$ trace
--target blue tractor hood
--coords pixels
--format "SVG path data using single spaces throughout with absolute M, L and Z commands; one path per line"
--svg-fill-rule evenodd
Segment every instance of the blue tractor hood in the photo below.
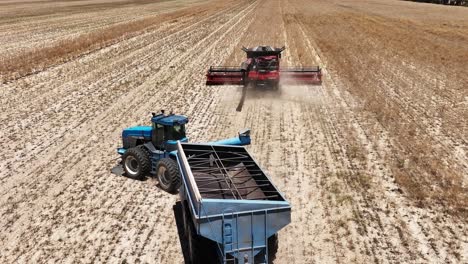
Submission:
M 143 139 L 151 140 L 152 132 L 152 127 L 150 126 L 135 126 L 133 127 L 125 128 L 122 133 L 122 137 L 125 138 L 130 137 L 130 136 L 139 138 Z

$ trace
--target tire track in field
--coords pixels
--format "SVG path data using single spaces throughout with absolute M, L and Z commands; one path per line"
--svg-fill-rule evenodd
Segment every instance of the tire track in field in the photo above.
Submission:
M 149 112 L 164 108 L 190 117 L 188 133 L 192 141 L 205 141 L 234 136 L 242 127 L 252 128 L 252 144 L 249 149 L 293 206 L 292 223 L 280 232 L 277 263 L 424 262 L 435 260 L 442 262 L 458 262 L 466 247 L 466 229 L 435 211 L 416 208 L 399 193 L 388 165 L 389 148 L 393 143 L 382 126 L 372 127 L 372 121 L 360 113 L 352 97 L 344 92 L 339 77 L 327 72 L 323 87 L 282 87 L 281 94 L 267 92 L 250 93 L 241 113 L 235 112 L 239 91 L 234 87 L 207 87 L 203 84 L 206 68 L 224 61 L 240 63 L 245 55 L 237 49 L 242 45 L 287 45 L 288 50 L 283 61 L 291 65 L 308 64 L 314 61 L 326 64 L 326 59 L 306 30 L 306 25 L 287 16 L 296 11 L 292 1 L 271 1 L 239 2 L 235 8 L 226 4 L 224 9 L 181 19 L 175 25 L 168 23 L 143 35 L 52 69 L 41 75 L 28 79 L 30 84 L 21 83 L 42 101 L 31 103 L 30 114 L 24 101 L 11 90 L 6 98 L 15 98 L 21 109 L 7 108 L 3 124 L 15 134 L 23 134 L 35 147 L 8 145 L 9 149 L 24 155 L 15 170 L 18 174 L 3 179 L 0 197 L 1 226 L 4 231 L 0 236 L 0 259 L 4 262 L 131 262 L 179 263 L 183 261 L 171 207 L 177 198 L 155 188 L 153 181 L 140 182 L 110 175 L 109 170 L 115 163 L 115 148 L 120 144 L 119 134 L 124 126 L 149 123 Z M 0 139 L 6 139 L 5 130 L 1 126 Z M 60 85 L 61 75 L 70 76 Z M 51 125 L 49 131 L 40 125 Z M 36 134 L 25 133 L 37 129 Z
M 86 9 L 78 9 L 74 14 L 66 13 L 57 13 L 50 15 L 30 18 L 14 19 L 7 19 L 0 22 L 0 31 L 5 36 L 0 41 L 4 48 L 0 53 L 0 57 L 5 56 L 12 55 L 22 50 L 27 50 L 33 47 L 46 46 L 59 39 L 64 39 L 86 31 L 89 32 L 95 29 L 127 21 L 150 17 L 184 8 L 188 6 L 194 6 L 198 5 L 197 0 L 193 1 L 184 1 L 184 3 L 175 3 L 171 1 L 158 2 L 141 5 L 131 6 L 123 6 L 118 3 L 111 7 L 104 10 Z M 9 12 L 15 12 L 14 9 Z
M 370 141 L 370 136 L 361 124 L 369 122 L 359 118 L 352 110 L 351 104 L 342 98 L 334 80 L 329 77 L 323 91 L 332 90 L 331 95 L 322 97 L 342 101 L 338 105 L 344 106 L 342 114 L 345 120 L 333 120 L 333 118 L 327 118 L 332 126 L 337 127 L 328 131 L 335 131 L 339 139 L 347 139 L 346 134 L 349 134 L 349 127 L 343 124 L 351 122 L 358 141 L 368 153 L 366 164 L 361 165 L 353 159 L 349 159 L 349 149 L 343 149 L 343 157 L 351 167 L 348 167 L 352 173 L 348 175 L 347 185 L 360 191 L 362 196 L 355 211 L 363 215 L 359 218 L 364 220 L 365 228 L 377 231 L 377 237 L 373 234 L 369 234 L 369 238 L 372 238 L 367 246 L 369 251 L 373 253 L 375 262 L 381 259 L 392 259 L 397 260 L 403 258 L 398 252 L 407 252 L 406 259 L 411 261 L 416 254 L 423 259 L 442 259 L 446 257 L 456 261 L 456 252 L 452 252 L 452 255 L 440 254 L 440 250 L 445 251 L 442 246 L 438 249 L 429 239 L 424 240 L 418 233 L 424 233 L 416 228 L 416 223 L 434 227 L 434 224 L 427 215 L 435 216 L 434 212 L 426 212 L 411 208 L 401 195 L 397 194 L 393 191 L 398 189 L 391 174 L 391 170 L 385 162 L 386 148 L 379 148 L 378 144 Z M 379 177 L 373 178 L 371 186 L 376 189 L 381 189 L 381 191 L 368 192 L 362 188 L 363 184 L 362 179 L 356 178 L 362 172 L 370 173 Z M 447 237 L 440 232 L 439 236 L 451 244 L 457 241 L 456 237 Z M 416 232 L 409 237 L 400 235 L 401 229 L 405 229 L 405 224 L 409 228 L 406 232 Z M 321 57 L 310 43 L 307 44 L 318 59 Z M 399 237 L 402 241 L 394 245 L 394 237 Z M 450 223 L 445 227 L 453 229 L 455 223 Z M 389 252 L 388 249 L 394 249 L 399 248 L 397 252 Z M 418 249 L 411 248 L 411 243 L 416 244 Z M 348 137 L 348 145 L 353 139 Z M 403 223 L 401 227 L 394 224 Z M 386 211 L 380 208 L 387 206 Z M 308 41 L 307 37 L 304 33 L 304 38 Z M 327 105 L 333 104 L 331 100 Z M 395 205 L 399 207 L 388 208 Z M 326 115 L 333 117 L 337 115 Z M 388 143 L 388 139 L 384 139 Z M 404 207 L 404 209 L 397 208 Z
M 0 31 L 3 35 L 1 41 L 3 49 L 0 52 L 0 57 L 4 57 L 10 54 L 17 53 L 21 50 L 26 50 L 32 47 L 46 46 L 59 39 L 63 39 L 75 36 L 85 31 L 88 32 L 97 29 L 115 24 L 128 22 L 134 14 L 139 13 L 138 17 L 135 16 L 133 20 L 140 19 L 174 11 L 184 7 L 183 5 L 179 6 L 169 2 L 157 3 L 148 5 L 133 7 L 122 7 L 117 4 L 113 9 L 101 11 L 95 11 L 70 15 L 58 14 L 54 16 L 49 16 L 38 18 L 31 20 L 24 20 L 21 22 L 0 24 Z M 187 3 L 192 6 L 195 3 Z
M 243 111 L 239 113 L 234 111 L 236 102 L 232 98 L 238 96 L 234 87 L 216 88 L 227 94 L 220 98 L 221 102 L 217 109 L 219 123 L 215 123 L 214 132 L 219 135 L 228 136 L 243 127 L 250 127 L 252 131 L 252 144 L 249 148 L 262 167 L 272 174 L 273 181 L 286 196 L 293 206 L 292 223 L 280 232 L 277 259 L 278 263 L 312 263 L 316 259 L 333 262 L 334 258 L 333 245 L 326 240 L 332 238 L 328 233 L 327 225 L 321 218 L 319 201 L 312 198 L 320 196 L 320 190 L 317 169 L 311 170 L 307 169 L 315 164 L 314 157 L 309 155 L 303 145 L 310 140 L 311 135 L 303 131 L 316 131 L 316 127 L 305 126 L 300 122 L 308 113 L 301 111 L 305 105 L 318 103 L 313 90 L 306 87 L 283 87 L 281 96 L 275 93 L 263 92 L 249 92 Z M 283 42 L 294 43 L 292 39 L 283 39 L 284 34 L 273 34 L 266 36 L 253 36 L 246 33 L 241 40 L 247 46 L 262 44 L 269 45 L 276 42 Z M 279 17 L 281 8 L 279 1 L 271 2 L 262 2 L 269 7 L 270 16 Z M 255 30 L 262 31 L 263 27 L 260 17 L 252 25 L 247 32 Z M 272 28 L 280 28 L 285 27 L 279 24 L 267 24 Z M 319 229 L 325 230 L 323 234 L 316 234 Z M 314 241 L 316 236 L 320 235 L 319 241 Z M 313 224 L 318 229 L 310 228 Z M 307 93 L 312 93 L 311 99 Z M 237 55 L 230 55 L 234 59 Z M 262 4 L 262 9 L 266 9 Z M 295 48 L 290 48 L 292 52 Z
M 32 129 L 28 138 L 21 137 L 30 146 L 34 146 L 34 150 L 27 147 L 16 151 L 15 155 L 21 155 L 21 160 L 30 163 L 29 159 L 40 153 L 52 143 L 57 140 L 61 141 L 64 134 L 81 125 L 88 116 L 92 116 L 102 111 L 104 106 L 101 98 L 106 98 L 109 102 L 131 89 L 131 85 L 138 86 L 141 81 L 150 77 L 152 71 L 158 71 L 167 62 L 171 60 L 165 49 L 159 49 L 156 54 L 147 52 L 148 49 L 160 47 L 162 43 L 173 38 L 189 38 L 198 32 L 200 24 L 205 27 L 220 17 L 224 15 L 226 10 L 219 10 L 214 14 L 193 24 L 192 20 L 185 21 L 192 24 L 190 27 L 178 26 L 173 33 L 161 38 L 165 34 L 170 32 L 156 32 L 137 40 L 129 41 L 130 45 L 117 45 L 106 55 L 109 60 L 114 56 L 119 59 L 103 67 L 95 68 L 96 63 L 92 61 L 101 54 L 96 54 L 85 59 L 86 62 L 79 61 L 65 67 L 73 67 L 84 64 L 87 67 L 82 70 L 86 74 L 54 87 L 54 78 L 43 83 L 40 78 L 34 78 L 32 82 L 39 81 L 41 89 L 34 88 L 37 92 L 36 99 L 33 104 L 19 97 L 7 96 L 9 99 L 4 109 L 9 112 L 4 112 L 1 124 L 6 135 L 20 135 L 21 131 Z M 70 111 L 85 109 L 81 114 L 81 119 L 71 120 L 64 126 L 62 120 L 66 119 Z M 18 158 L 14 156 L 7 157 L 3 156 L 4 166 L 9 167 L 12 159 L 16 159 L 14 164 L 20 169 L 22 164 L 18 162 Z M 40 137 L 52 129 L 56 130 L 50 141 L 45 141 Z M 114 74 L 112 70 L 120 65 L 124 64 L 129 70 Z M 181 42 L 171 47 L 179 51 L 188 47 Z M 162 63 L 147 67 L 140 67 L 150 60 Z M 22 120 L 21 125 L 14 125 L 15 120 Z M 42 127 L 32 126 L 38 123 L 43 123 Z M 17 91 L 16 87 L 12 85 L 11 92 Z M 94 79 L 99 75 L 104 75 L 103 78 Z M 44 110 L 45 105 L 54 106 Z M 45 94 L 41 96 L 42 88 L 45 89 Z M 142 58 L 135 63 L 135 57 Z M 86 108 L 78 106 L 86 103 Z M 7 173 L 3 178 L 10 178 Z M 5 153 L 13 154 L 12 152 L 6 151 Z
M 366 249 L 364 254 L 356 253 L 368 261 L 374 261 L 378 262 L 382 255 L 384 259 L 392 259 L 392 256 L 387 255 L 386 251 L 377 252 L 377 250 L 384 248 L 394 248 L 399 245 L 390 245 L 382 246 L 377 244 L 386 244 L 389 239 L 382 239 L 382 235 L 388 233 L 383 228 L 378 212 L 378 207 L 374 204 L 372 204 L 377 197 L 362 188 L 363 184 L 360 179 L 362 173 L 367 173 L 365 168 L 361 168 L 354 160 L 349 158 L 349 149 L 343 147 L 346 143 L 351 144 L 354 139 L 346 136 L 346 134 L 350 134 L 350 129 L 349 125 L 345 125 L 345 129 L 339 128 L 345 123 L 351 124 L 351 129 L 357 129 L 352 134 L 362 135 L 363 131 L 359 124 L 349 109 L 350 107 L 347 102 L 342 99 L 339 94 L 335 83 L 331 78 L 328 71 L 327 76 L 323 97 L 325 101 L 324 105 L 334 105 L 334 111 L 330 111 L 327 106 L 324 108 L 325 112 L 322 112 L 322 124 L 326 127 L 322 130 L 328 132 L 326 138 L 331 141 L 330 146 L 341 146 L 331 152 L 336 157 L 332 158 L 341 165 L 342 168 L 338 170 L 332 170 L 340 176 L 345 178 L 339 180 L 344 182 L 343 188 L 350 194 L 358 197 L 351 197 L 353 217 L 353 221 L 359 226 L 358 231 L 363 232 L 357 242 L 354 238 L 350 243 L 351 249 L 364 247 Z M 346 244 L 343 240 L 339 246 L 341 259 L 345 261 L 350 255 L 346 248 Z M 301 24 L 299 24 L 302 32 L 308 43 L 308 47 L 320 62 L 321 61 L 316 51 L 310 43 L 305 34 Z M 372 148 L 372 144 L 364 137 L 365 142 L 361 142 L 362 145 Z M 331 89 L 333 92 L 331 97 L 325 94 L 325 89 Z M 337 222 L 341 226 L 349 223 Z M 338 113 L 341 115 L 341 119 L 336 119 Z M 334 103 L 335 99 L 341 101 L 341 103 Z M 373 171 L 379 175 L 384 178 L 383 174 Z M 372 233 L 377 232 L 378 236 L 376 238 Z M 349 142 L 342 142 L 344 138 Z M 399 247 L 401 250 L 401 243 Z
M 401 20 L 394 20 L 392 16 L 387 20 L 383 20 L 388 16 L 377 16 L 352 12 L 335 16 L 325 15 L 326 19 L 320 14 L 309 10 L 300 10 L 299 17 L 310 23 L 309 32 L 319 39 L 325 54 L 332 56 L 336 62 L 331 63 L 342 75 L 344 83 L 351 84 L 345 89 L 351 92 L 361 102 L 360 106 L 371 113 L 367 128 L 373 136 L 372 120 L 376 118 L 383 124 L 394 142 L 390 145 L 395 153 L 394 158 L 391 162 L 399 183 L 405 186 L 411 198 L 430 207 L 434 204 L 440 204 L 441 212 L 449 210 L 456 216 L 464 213 L 463 206 L 466 201 L 463 191 L 464 181 L 463 176 L 463 164 L 454 164 L 456 160 L 464 157 L 463 143 L 455 143 L 453 149 L 447 148 L 451 154 L 446 155 L 437 140 L 433 140 L 431 134 L 447 138 L 447 134 L 460 135 L 456 141 L 463 142 L 461 134 L 465 127 L 456 116 L 463 116 L 463 93 L 461 89 L 464 80 L 454 54 L 451 59 L 454 63 L 453 68 L 440 67 L 433 69 L 444 62 L 426 62 L 418 53 L 419 48 L 414 49 L 415 56 L 407 53 L 414 45 L 406 47 L 395 43 L 395 37 L 399 34 L 365 34 L 365 33 L 381 31 L 385 28 L 405 31 L 405 34 L 411 35 L 410 31 L 401 26 Z M 419 105 L 423 102 L 427 103 L 426 108 L 417 109 L 405 103 L 401 105 L 392 103 L 396 95 L 398 101 L 407 101 Z M 430 37 L 427 41 L 427 46 L 423 43 L 415 46 L 427 49 L 437 43 L 439 39 Z M 392 70 L 387 71 L 388 64 L 405 72 L 396 71 L 397 75 L 392 74 Z M 333 26 L 349 19 L 351 27 L 346 22 L 344 28 Z M 440 78 L 450 78 L 447 76 L 462 77 L 455 80 L 450 79 L 436 81 Z M 411 41 L 420 41 L 419 34 L 415 34 Z M 405 84 L 404 79 L 415 81 L 412 85 Z M 412 12 L 404 15 L 409 19 L 414 19 Z M 414 115 L 414 119 L 406 117 L 408 113 Z M 451 116 L 449 112 L 458 112 L 458 115 Z M 313 20 L 318 21 L 317 26 L 313 25 Z M 390 91 L 394 96 L 385 96 Z M 413 25 L 416 29 L 418 18 Z M 379 47 L 389 47 L 380 51 Z M 452 31 L 445 36 L 450 38 Z M 328 4 L 328 8 L 337 8 Z M 450 90 L 446 95 L 443 90 Z M 328 40 L 335 37 L 337 41 Z M 418 65 L 425 61 L 424 66 Z M 354 32 L 348 35 L 344 32 Z M 457 38 L 451 38 L 456 42 Z M 361 65 L 360 69 L 355 67 Z
M 214 49 L 213 45 L 216 45 L 218 41 L 211 41 L 212 37 L 213 38 L 219 37 L 218 31 L 220 34 L 222 29 L 226 29 L 226 32 L 222 32 L 222 36 L 226 36 L 226 34 L 232 32 L 230 31 L 235 30 L 241 32 L 242 32 L 243 28 L 244 27 L 238 27 L 240 22 L 245 23 L 249 21 L 250 20 L 245 20 L 245 16 L 251 12 L 250 8 L 254 6 L 248 6 L 250 7 L 245 8 L 243 12 L 240 13 L 244 16 L 241 17 L 237 16 L 232 17 L 229 21 L 229 22 L 225 24 L 228 26 L 222 26 L 220 27 L 214 32 L 210 35 L 211 37 L 205 39 L 204 42 L 210 42 L 211 48 L 204 52 L 197 54 L 196 52 L 194 56 L 193 53 L 189 56 L 183 57 L 185 56 L 181 56 L 186 61 L 191 59 L 192 56 L 196 62 L 196 58 L 204 58 L 204 60 L 209 60 L 204 57 L 209 57 L 213 56 L 216 52 L 219 52 L 220 48 L 218 48 Z M 89 173 L 93 173 L 93 168 L 89 168 L 89 169 L 80 172 L 79 176 L 85 176 L 89 170 Z M 66 193 L 70 193 L 74 190 L 70 188 L 69 189 L 70 186 L 67 187 L 69 188 L 59 188 L 62 192 Z M 70 168 L 73 169 L 73 167 L 78 168 L 83 166 L 81 164 L 85 165 L 86 164 L 85 159 L 78 164 Z M 47 204 L 55 208 L 60 208 L 62 207 L 60 203 L 55 202 L 54 204 Z M 82 183 L 87 181 L 83 181 L 82 177 L 80 177 L 72 182 L 72 184 L 75 183 Z M 167 247 L 163 245 L 152 245 L 154 246 L 158 249 L 159 248 L 164 251 Z M 49 243 L 51 242 L 49 238 L 51 237 L 45 235 L 45 239 L 44 243 L 48 242 Z M 169 199 L 167 199 L 167 203 L 172 204 L 173 204 L 173 198 Z M 100 167 L 104 164 L 99 164 L 102 160 L 97 162 L 96 166 Z M 110 146 L 112 150 L 113 145 L 115 145 L 115 142 L 114 142 L 110 144 L 105 144 Z M 72 172 L 69 172 L 64 175 L 65 176 L 77 173 Z M 167 206 L 165 207 L 163 206 L 167 204 L 162 204 L 163 208 L 172 208 L 170 207 L 172 206 Z M 108 112 L 111 113 L 116 109 L 109 109 Z M 123 256 L 127 254 L 121 255 L 124 253 L 120 252 L 119 252 L 118 256 Z M 121 236 L 125 237 L 130 234 L 122 234 Z M 192 63 L 192 67 L 195 67 L 197 63 Z M 145 199 L 137 199 L 136 203 Z M 36 232 L 39 233 L 44 233 L 48 232 L 45 230 L 41 232 Z M 191 80 L 185 77 L 185 81 L 189 80 L 189 84 Z M 110 115 L 106 114 L 108 115 L 102 115 L 102 119 L 103 118 Z M 140 101 L 146 97 L 142 96 L 139 100 Z M 98 153 L 92 154 L 99 156 L 99 151 L 96 152 Z M 120 123 L 116 123 L 120 130 Z M 100 177 L 97 177 L 99 178 L 95 180 L 99 183 Z M 143 110 L 139 110 L 139 114 L 141 114 Z M 135 105 L 138 105 L 139 102 L 135 102 Z M 133 197 L 134 193 L 132 190 L 132 194 L 131 196 Z M 118 120 L 118 118 L 113 118 L 114 120 Z M 91 254 L 89 255 L 93 256 L 92 252 L 90 252 Z M 60 194 L 56 197 L 60 197 L 61 195 Z M 197 45 L 200 46 L 202 42 Z M 184 61 L 178 60 L 182 63 Z M 134 116 L 138 113 L 136 113 L 132 115 Z M 125 122 L 125 119 L 122 121 L 121 122 Z M 178 75 L 183 75 L 183 73 L 182 73 Z M 89 229 L 93 230 L 93 227 Z M 161 230 L 161 227 L 157 229 Z M 158 239 L 154 240 L 158 242 Z M 142 119 L 141 115 L 139 118 Z M 128 120 L 132 118 L 127 118 Z M 177 82 L 174 84 L 177 85 Z M 106 121 L 109 122 L 113 122 L 111 121 Z M 134 199 L 132 198 L 131 198 L 132 201 Z M 117 243 L 120 240 L 118 239 Z M 99 144 L 97 145 L 101 145 L 103 144 Z M 109 173 L 105 173 L 106 175 Z M 166 213 L 167 213 L 167 209 L 166 209 Z M 227 28 L 225 27 L 230 26 Z M 146 86 L 147 88 L 147 85 L 143 85 Z M 108 181 L 105 182 L 109 182 L 109 179 Z M 204 63 L 207 64 L 207 62 Z M 43 216 L 46 217 L 46 215 Z M 41 221 L 38 222 L 41 223 Z M 169 65 L 168 68 L 170 67 Z M 108 153 L 107 156 L 109 155 Z M 105 163 L 107 162 L 102 162 Z M 95 183 L 97 182 L 92 182 Z M 88 255 L 90 254 L 85 254 Z
M 288 262 L 320 263 L 327 262 L 331 263 L 352 261 L 365 262 L 397 261 L 400 259 L 413 260 L 417 251 L 409 249 L 405 243 L 415 243 L 410 238 L 400 237 L 401 227 L 407 230 L 400 222 L 412 222 L 411 217 L 403 216 L 412 210 L 398 212 L 389 206 L 404 204 L 404 199 L 393 191 L 398 189 L 392 181 L 391 173 L 380 155 L 383 151 L 378 149 L 378 144 L 374 143 L 361 125 L 363 121 L 354 114 L 351 106 L 336 91 L 333 83 L 320 87 L 315 87 L 318 93 L 310 100 L 319 101 L 318 105 L 303 103 L 300 113 L 315 113 L 301 116 L 302 122 L 294 121 L 299 117 L 289 114 L 297 109 L 298 105 L 288 105 L 283 102 L 272 103 L 258 98 L 246 101 L 241 119 L 237 114 L 230 114 L 228 109 L 235 109 L 230 100 L 235 93 L 227 93 L 225 110 L 221 110 L 218 120 L 225 119 L 230 120 L 217 125 L 214 131 L 220 134 L 226 134 L 226 127 L 239 128 L 243 125 L 252 127 L 253 144 L 251 148 L 264 167 L 275 175 L 282 175 L 274 180 L 286 194 L 292 193 L 290 200 L 293 205 L 293 223 L 280 233 L 279 261 Z M 311 226 L 313 222 L 315 227 L 302 243 L 310 247 L 283 249 L 282 243 L 289 245 L 298 243 L 305 233 L 299 226 Z M 302 123 L 303 131 L 313 131 L 312 135 L 304 134 L 296 141 L 305 142 L 306 146 L 290 144 L 296 131 L 290 128 Z M 312 181 L 303 174 L 272 169 L 279 161 L 284 167 L 296 168 L 300 171 L 308 172 L 320 180 Z M 353 156 L 349 147 L 351 143 L 359 147 L 359 152 L 368 153 L 367 162 L 375 165 L 363 164 Z M 285 130 L 280 134 L 281 141 L 273 148 L 267 147 L 270 142 L 275 142 L 273 135 L 278 128 L 278 121 L 280 128 Z M 302 181 L 307 188 L 318 191 L 305 199 L 297 194 L 304 194 L 303 184 L 294 185 Z M 310 148 L 316 151 L 314 159 L 314 152 L 301 153 L 314 135 L 316 140 Z M 307 212 L 319 213 L 320 217 L 306 219 Z M 381 187 L 378 178 L 366 178 L 367 173 L 384 179 Z M 438 258 L 429 250 L 430 255 L 421 259 Z M 294 93 L 283 94 L 283 98 L 294 97 Z M 283 152 L 279 149 L 298 149 L 291 152 Z M 372 190 L 368 191 L 362 188 L 368 184 Z M 315 208 L 309 204 L 313 201 L 318 202 Z M 250 43 L 255 43 L 256 39 L 246 39 Z M 312 49 L 311 53 L 318 57 L 317 52 Z M 373 192 L 381 192 L 387 195 L 377 195 Z M 297 48 L 290 53 L 299 53 Z M 304 157 L 310 154 L 312 159 Z M 320 239 L 311 239 L 314 235 Z M 302 39 L 308 36 L 297 36 Z M 307 49 L 313 47 L 309 43 Z M 293 40 L 289 45 L 295 45 Z

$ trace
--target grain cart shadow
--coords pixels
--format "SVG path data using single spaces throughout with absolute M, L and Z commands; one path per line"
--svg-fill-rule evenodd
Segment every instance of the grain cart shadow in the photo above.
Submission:
M 183 213 L 183 209 L 182 205 L 180 201 L 177 201 L 175 205 L 173 207 L 174 215 L 180 243 L 184 259 L 184 263 L 190 263 L 190 256 L 188 255 L 189 249 L 188 240 L 185 235 L 183 217 L 184 217 Z

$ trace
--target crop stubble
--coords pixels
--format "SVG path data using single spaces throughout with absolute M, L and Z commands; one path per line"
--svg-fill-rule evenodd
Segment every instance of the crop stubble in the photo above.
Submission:
M 1 86 L 0 140 L 3 150 L 0 161 L 0 205 L 2 233 L 0 258 L 4 262 L 57 260 L 89 262 L 111 262 L 121 258 L 133 262 L 182 262 L 172 210 L 176 198 L 154 187 L 153 181 L 137 182 L 108 173 L 115 161 L 120 131 L 124 126 L 149 123 L 149 112 L 162 108 L 189 115 L 191 122 L 188 131 L 193 142 L 233 136 L 242 126 L 252 128 L 253 145 L 249 148 L 293 205 L 292 223 L 281 232 L 277 263 L 396 262 L 459 262 L 467 259 L 466 200 L 466 125 L 460 122 L 466 115 L 466 77 L 462 66 L 466 50 L 458 43 L 465 41 L 464 19 L 443 17 L 444 7 L 423 7 L 445 22 L 441 27 L 432 26 L 413 4 L 387 1 L 394 10 L 406 10 L 396 15 L 381 1 L 365 1 L 355 4 L 330 1 L 277 0 L 273 1 L 240 1 L 194 4 L 200 12 L 190 15 L 183 12 L 184 4 L 164 14 L 175 19 L 161 20 L 135 5 L 131 12 L 141 12 L 155 23 L 133 37 L 121 39 L 104 47 Z M 259 44 L 288 46 L 283 61 L 287 65 L 323 65 L 326 72 L 324 85 L 319 87 L 283 86 L 280 94 L 250 91 L 241 114 L 234 111 L 239 93 L 235 87 L 208 88 L 203 85 L 205 69 L 212 64 L 238 64 L 245 56 L 239 47 Z M 431 60 L 427 59 L 427 47 L 437 47 Z M 436 41 L 451 42 L 453 50 L 442 47 Z M 401 45 L 403 39 L 423 48 L 415 50 L 412 45 Z M 44 37 L 45 47 L 55 42 Z M 414 135 L 406 136 L 410 125 Z M 400 173 L 411 173 L 410 179 Z M 125 19 L 109 23 L 123 23 Z M 467 14 L 457 9 L 456 14 Z M 87 33 L 85 28 L 78 35 Z

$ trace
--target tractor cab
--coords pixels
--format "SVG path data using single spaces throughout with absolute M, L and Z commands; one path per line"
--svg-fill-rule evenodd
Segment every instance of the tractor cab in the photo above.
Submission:
M 145 144 L 151 143 L 156 150 L 169 152 L 175 150 L 177 141 L 188 142 L 186 135 L 185 126 L 188 122 L 188 118 L 184 116 L 171 114 L 165 115 L 163 110 L 160 114 L 153 113 L 151 118 L 152 124 L 151 126 L 136 126 L 127 128 L 123 130 L 122 135 L 123 147 L 118 148 L 118 153 L 122 155 L 129 149 L 135 147 Z
M 166 116 L 162 110 L 161 114 L 157 114 L 153 113 L 152 122 L 152 130 L 151 141 L 156 148 L 162 150 L 171 151 L 176 149 L 176 143 L 178 140 L 184 142 L 188 142 L 186 135 L 185 124 L 188 123 L 188 118 L 184 116 L 171 114 Z

